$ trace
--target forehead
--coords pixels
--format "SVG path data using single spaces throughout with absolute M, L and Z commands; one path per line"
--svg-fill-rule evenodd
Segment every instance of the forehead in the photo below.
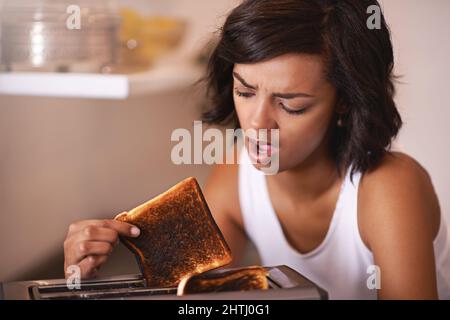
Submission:
M 269 60 L 261 62 L 249 64 L 235 64 L 233 72 L 236 72 L 249 84 L 263 89 L 276 91 L 279 90 L 285 91 L 298 89 L 300 88 L 312 91 L 316 90 L 325 83 L 326 78 L 324 64 L 321 55 L 298 54 L 292 53 L 279 56 Z

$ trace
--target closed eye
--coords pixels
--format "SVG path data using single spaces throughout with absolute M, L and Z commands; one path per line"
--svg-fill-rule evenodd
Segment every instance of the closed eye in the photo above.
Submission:
M 254 96 L 254 94 L 249 92 L 241 92 L 237 90 L 235 90 L 236 95 L 240 97 L 243 97 L 248 98 Z
M 307 111 L 308 107 L 306 107 L 299 109 L 292 109 L 280 102 L 279 105 L 286 113 L 293 115 L 299 115 L 304 113 Z M 235 88 L 235 92 L 238 97 L 246 98 L 250 98 L 254 96 L 256 94 L 249 92 L 242 92 L 236 89 Z
M 293 115 L 299 115 L 305 113 L 307 111 L 308 107 L 305 107 L 301 109 L 292 109 L 286 106 L 282 103 L 280 103 L 281 108 L 286 112 Z

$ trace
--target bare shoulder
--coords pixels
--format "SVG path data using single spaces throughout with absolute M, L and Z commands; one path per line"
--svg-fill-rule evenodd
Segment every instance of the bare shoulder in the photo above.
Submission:
M 390 152 L 384 156 L 379 165 L 369 172 L 365 173 L 361 179 L 358 198 L 358 212 L 360 220 L 360 228 L 363 239 L 367 244 L 371 242 L 371 234 L 379 234 L 380 230 L 387 230 L 391 227 L 397 227 L 427 228 L 433 238 L 437 234 L 440 220 L 440 212 L 438 200 L 429 174 L 419 162 L 407 154 L 399 152 Z
M 385 155 L 379 165 L 362 176 L 360 183 L 358 197 L 358 224 L 362 238 L 373 254 L 374 262 L 382 273 L 381 288 L 377 293 L 380 299 L 437 299 L 435 263 L 433 245 L 433 241 L 438 231 L 440 220 L 440 209 L 430 176 L 420 163 L 406 154 L 396 152 Z
M 415 182 L 415 185 L 419 187 L 430 187 L 431 178 L 425 168 L 416 160 L 412 157 L 404 153 L 398 152 L 390 152 L 385 155 L 378 166 L 370 171 L 365 173 L 362 180 L 368 185 L 375 186 L 383 186 L 388 187 L 384 184 L 392 185 L 403 184 L 406 182 Z

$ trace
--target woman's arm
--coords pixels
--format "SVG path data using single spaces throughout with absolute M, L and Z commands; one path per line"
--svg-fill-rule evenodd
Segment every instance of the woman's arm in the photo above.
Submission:
M 245 250 L 247 242 L 247 238 L 243 229 L 243 223 L 240 209 L 238 191 L 238 164 L 231 165 L 216 165 L 212 170 L 205 184 L 204 192 L 208 205 L 215 220 L 223 234 L 232 252 L 233 257 L 233 261 L 231 265 L 226 267 L 235 267 L 240 266 Z
M 440 211 L 438 201 L 430 178 L 426 171 L 413 159 L 401 153 L 396 153 L 391 155 L 387 155 L 378 168 L 364 176 L 361 181 L 358 210 L 360 218 L 360 228 L 363 239 L 370 248 L 374 255 L 375 264 L 380 268 L 381 282 L 381 288 L 378 292 L 379 299 L 438 299 L 437 291 L 433 240 L 438 232 L 440 220 Z

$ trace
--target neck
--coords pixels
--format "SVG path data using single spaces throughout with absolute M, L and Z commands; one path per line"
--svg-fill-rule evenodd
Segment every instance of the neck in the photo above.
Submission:
M 323 147 L 322 150 L 318 150 L 308 158 L 296 167 L 282 172 L 276 175 L 268 176 L 268 180 L 275 185 L 279 191 L 286 195 L 291 199 L 295 199 L 295 202 L 303 202 L 316 200 L 338 184 L 341 180 L 339 176 L 335 163 L 332 158 Z

